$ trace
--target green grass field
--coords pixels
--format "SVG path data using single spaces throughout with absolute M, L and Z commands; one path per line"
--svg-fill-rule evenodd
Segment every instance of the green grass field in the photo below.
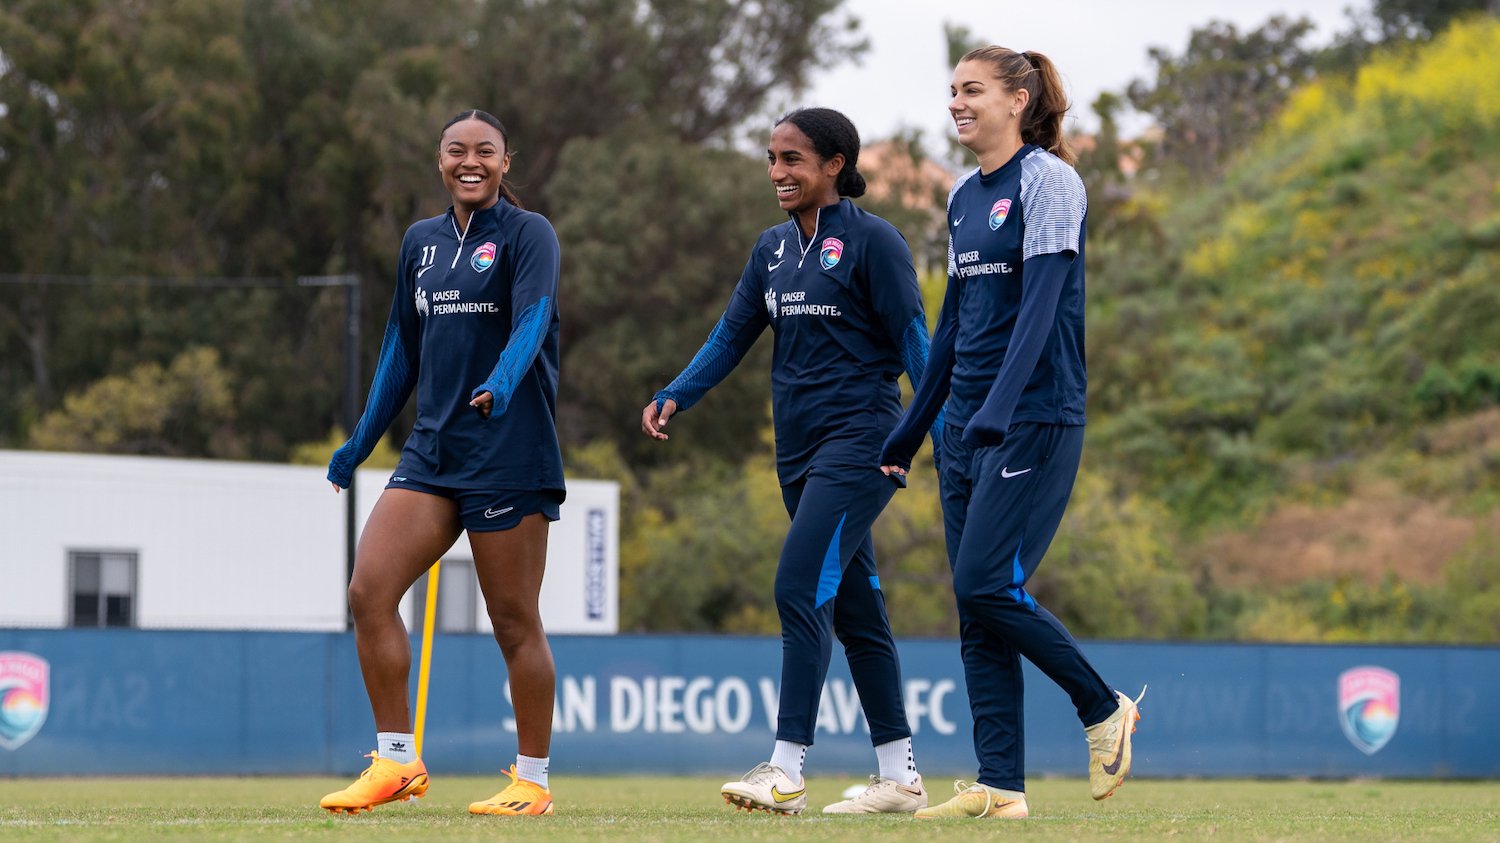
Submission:
M 333 779 L 206 778 L 0 779 L 0 840 L 136 841 L 143 840 L 375 840 L 682 841 L 793 840 L 800 841 L 957 840 L 1002 834 L 1036 840 L 1156 840 L 1172 836 L 1183 839 L 1363 841 L 1388 840 L 1500 840 L 1500 783 L 1181 781 L 1133 780 L 1109 801 L 1093 803 L 1082 780 L 1038 780 L 1029 785 L 1032 819 L 1021 821 L 917 821 L 904 817 L 823 817 L 816 811 L 835 799 L 850 780 L 810 778 L 810 811 L 800 818 L 736 813 L 717 798 L 718 778 L 591 778 L 558 776 L 552 781 L 559 811 L 549 818 L 470 818 L 465 805 L 498 789 L 496 778 L 439 777 L 426 798 L 411 804 L 389 805 L 355 817 L 326 815 L 314 806 L 321 795 L 347 782 Z M 936 800 L 947 797 L 951 783 L 934 779 L 928 786 Z

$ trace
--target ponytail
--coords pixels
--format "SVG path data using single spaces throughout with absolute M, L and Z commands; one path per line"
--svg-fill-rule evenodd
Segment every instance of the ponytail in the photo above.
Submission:
M 1035 51 L 1018 52 L 999 46 L 989 46 L 969 51 L 960 61 L 983 61 L 990 64 L 998 80 L 1010 91 L 1025 90 L 1030 94 L 1028 104 L 1020 116 L 1022 141 L 1041 147 L 1071 165 L 1076 163 L 1077 157 L 1068 141 L 1063 125 L 1064 117 L 1070 106 L 1060 75 L 1054 63 L 1043 54 Z
M 1036 87 L 1030 90 L 1031 100 L 1022 116 L 1022 140 L 1042 147 L 1070 165 L 1076 164 L 1077 157 L 1068 141 L 1063 125 L 1064 117 L 1070 105 L 1059 73 L 1054 63 L 1043 54 L 1033 51 L 1024 51 L 1023 55 L 1035 71 Z
M 501 198 L 508 202 L 517 208 L 524 210 L 524 206 L 511 188 L 508 182 L 503 177 L 500 186 L 499 191 Z

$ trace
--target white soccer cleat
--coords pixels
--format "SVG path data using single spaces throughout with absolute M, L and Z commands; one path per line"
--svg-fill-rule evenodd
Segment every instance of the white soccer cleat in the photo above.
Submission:
M 903 785 L 894 780 L 871 775 L 869 786 L 856 796 L 825 806 L 822 813 L 831 814 L 910 813 L 928 806 L 928 795 L 919 774 L 911 785 Z
M 797 815 L 805 809 L 807 800 L 805 784 L 794 784 L 782 769 L 767 762 L 762 762 L 738 780 L 725 783 L 721 789 L 721 794 L 727 803 L 745 811 L 760 810 L 783 815 Z

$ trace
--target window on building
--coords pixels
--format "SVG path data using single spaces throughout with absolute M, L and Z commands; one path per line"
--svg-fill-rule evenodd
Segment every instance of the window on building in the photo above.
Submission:
M 138 554 L 134 552 L 110 551 L 69 551 L 69 560 L 72 603 L 70 625 L 74 627 L 133 627 L 136 623 L 137 568 Z
M 478 631 L 478 594 L 477 579 L 472 559 L 443 559 L 441 563 L 435 622 L 436 631 L 440 633 L 461 633 Z M 430 571 L 419 579 L 412 589 L 414 604 L 412 627 L 414 632 L 420 632 L 423 625 Z

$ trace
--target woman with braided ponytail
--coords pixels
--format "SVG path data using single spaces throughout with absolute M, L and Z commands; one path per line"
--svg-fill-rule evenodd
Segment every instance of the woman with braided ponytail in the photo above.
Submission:
M 940 491 L 979 770 L 976 783 L 959 782 L 950 801 L 918 811 L 916 817 L 1025 817 L 1022 655 L 1067 692 L 1086 731 L 1092 796 L 1099 800 L 1111 795 L 1131 770 L 1131 735 L 1139 718 L 1137 702 L 1107 686 L 1063 625 L 1025 590 L 1060 524 L 1079 467 L 1085 422 L 1084 289 L 1086 194 L 1062 127 L 1068 101 L 1056 68 L 1044 55 L 992 46 L 968 52 L 954 70 L 949 108 L 961 143 L 978 157 L 978 167 L 957 180 L 947 202 L 950 239 L 947 290 L 926 373 L 903 420 L 885 443 L 880 463 L 887 474 L 905 474 L 926 430 L 942 410 Z
M 906 813 L 927 805 L 927 795 L 914 763 L 897 656 L 874 561 L 870 527 L 904 480 L 877 470 L 879 447 L 900 416 L 899 373 L 917 383 L 927 360 L 928 334 L 910 251 L 896 228 L 848 201 L 866 192 L 857 164 L 860 144 L 856 128 L 842 113 L 821 107 L 792 111 L 775 124 L 767 151 L 769 175 L 778 203 L 791 219 L 761 233 L 724 314 L 691 364 L 643 408 L 642 431 L 660 441 L 673 414 L 689 409 L 732 370 L 767 327 L 774 332 L 772 391 L 777 465 L 784 503 L 792 521 L 778 564 L 774 594 L 782 626 L 783 661 L 776 742 L 770 759 L 721 789 L 722 798 L 739 808 L 797 815 L 808 803 L 802 773 L 806 748 L 811 745 L 834 635 L 842 642 L 875 746 L 880 771 L 860 796 L 824 807 L 825 813 Z

